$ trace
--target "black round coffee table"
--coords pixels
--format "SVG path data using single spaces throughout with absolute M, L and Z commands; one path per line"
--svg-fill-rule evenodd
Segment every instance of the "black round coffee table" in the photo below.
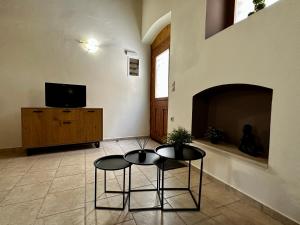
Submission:
M 132 164 L 139 165 L 147 166 L 152 165 L 156 165 L 156 161 L 157 163 L 160 159 L 160 156 L 156 154 L 154 150 L 148 149 L 141 149 L 139 150 L 134 150 L 129 152 L 124 155 L 124 159 L 128 162 Z M 163 201 L 160 197 L 158 181 L 158 178 L 157 181 L 157 188 L 155 189 L 136 189 L 132 190 L 131 187 L 131 165 L 129 168 L 129 192 L 128 205 L 129 211 L 153 210 L 161 210 L 163 206 L 157 207 L 136 208 L 131 208 L 130 202 L 130 198 L 131 192 L 139 192 L 152 191 L 156 191 L 160 200 L 161 203 Z M 141 159 L 142 158 L 138 156 L 140 151 L 144 151 L 145 153 L 145 157 Z M 159 170 L 156 171 L 159 172 Z
M 155 150 L 158 155 L 164 158 L 178 160 L 184 161 L 202 159 L 206 155 L 205 151 L 204 151 L 199 148 L 193 146 L 187 145 L 183 145 L 182 152 L 181 151 L 179 152 L 175 150 L 174 145 L 164 145 L 157 147 L 156 150 Z
M 108 155 L 110 156 L 105 156 L 98 159 L 94 162 L 95 170 L 95 207 L 96 209 L 117 210 L 124 210 L 128 195 L 126 199 L 125 198 L 125 187 L 125 170 L 128 166 L 130 169 L 131 163 L 125 160 L 123 156 L 124 155 Z M 97 169 L 105 170 L 104 171 L 104 189 L 105 193 L 116 193 L 123 194 L 123 204 L 122 208 L 112 207 L 103 207 L 97 206 L 96 202 L 97 200 Z M 120 170 L 123 169 L 123 191 L 107 191 L 106 186 L 106 171 L 111 171 Z
M 162 172 L 162 186 L 161 190 L 162 194 L 162 198 L 163 200 L 165 190 L 172 191 L 185 190 L 189 192 L 195 204 L 196 208 L 172 208 L 164 209 L 162 203 L 162 210 L 167 211 L 187 211 L 200 210 L 201 194 L 202 183 L 203 163 L 203 159 L 206 154 L 203 150 L 194 146 L 188 145 L 183 145 L 181 149 L 178 150 L 174 148 L 174 145 L 163 145 L 156 148 L 156 153 L 164 160 L 160 160 L 158 166 Z M 164 188 L 164 178 L 165 164 L 166 160 L 170 160 L 187 161 L 189 162 L 188 187 L 186 188 Z M 200 176 L 198 198 L 197 202 L 191 190 L 190 180 L 191 172 L 191 161 L 200 159 Z M 160 182 L 160 171 L 159 173 L 159 184 Z

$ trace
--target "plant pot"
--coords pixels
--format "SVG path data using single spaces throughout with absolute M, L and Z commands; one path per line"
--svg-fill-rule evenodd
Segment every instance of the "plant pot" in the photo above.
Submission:
M 218 144 L 220 140 L 219 138 L 215 137 L 211 137 L 210 140 L 210 142 L 214 144 Z
M 178 158 L 182 158 L 183 154 L 184 144 L 182 143 L 175 143 L 174 146 L 175 157 Z
M 183 150 L 183 145 L 185 144 L 181 143 L 174 143 L 174 148 L 175 152 L 182 152 Z
M 146 152 L 144 150 L 140 150 L 138 154 L 138 157 L 140 162 L 144 162 L 146 158 Z

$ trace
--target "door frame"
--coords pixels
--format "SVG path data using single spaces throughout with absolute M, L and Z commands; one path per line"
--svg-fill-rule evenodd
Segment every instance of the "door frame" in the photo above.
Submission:
M 162 138 L 164 137 L 158 138 L 157 135 L 153 135 L 154 133 L 154 128 L 155 124 L 153 120 L 153 112 L 154 104 L 157 102 L 162 102 L 160 103 L 166 102 L 167 106 L 167 111 L 168 109 L 168 97 L 160 98 L 155 99 L 155 67 L 156 57 L 160 54 L 164 52 L 165 50 L 170 49 L 170 42 L 171 26 L 170 24 L 161 30 L 161 31 L 156 37 L 152 44 L 151 45 L 151 66 L 150 87 L 150 137 L 155 140 L 159 142 L 163 142 Z M 167 112 L 166 124 L 168 127 L 168 114 Z M 169 74 L 170 76 L 170 62 L 169 64 Z M 168 83 L 168 91 L 169 89 L 169 81 Z M 169 59 L 170 61 L 170 56 Z M 166 129 L 167 131 L 167 126 Z M 168 77 L 169 80 L 169 76 Z

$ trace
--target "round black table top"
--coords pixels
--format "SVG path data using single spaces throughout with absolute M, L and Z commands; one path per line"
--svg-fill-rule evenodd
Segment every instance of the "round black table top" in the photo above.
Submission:
M 126 168 L 130 166 L 131 165 L 128 161 L 124 160 L 124 159 L 123 155 L 108 155 L 110 156 L 105 156 L 98 159 L 94 162 L 94 166 L 99 169 L 104 170 L 118 170 Z
M 148 149 L 141 149 L 139 150 L 134 150 L 129 152 L 124 155 L 124 159 L 129 162 L 133 164 L 140 165 L 151 165 L 156 164 L 154 163 L 160 159 L 160 156 L 156 154 L 154 150 Z M 144 160 L 140 160 L 139 155 L 139 151 L 145 151 L 146 155 L 145 159 Z
M 193 146 L 187 145 L 183 145 L 182 151 L 175 151 L 174 146 L 175 145 L 163 145 L 158 147 L 157 147 L 155 151 L 160 156 L 168 159 L 183 160 L 195 160 L 204 158 L 206 154 L 205 151 L 204 151 L 199 148 Z

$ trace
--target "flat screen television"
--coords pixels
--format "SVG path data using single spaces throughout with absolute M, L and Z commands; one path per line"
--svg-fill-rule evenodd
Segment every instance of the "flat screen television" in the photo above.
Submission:
M 72 108 L 85 107 L 86 105 L 86 86 L 82 85 L 63 84 L 55 83 L 50 83 L 46 82 L 45 85 L 45 105 L 49 107 L 53 107 Z

